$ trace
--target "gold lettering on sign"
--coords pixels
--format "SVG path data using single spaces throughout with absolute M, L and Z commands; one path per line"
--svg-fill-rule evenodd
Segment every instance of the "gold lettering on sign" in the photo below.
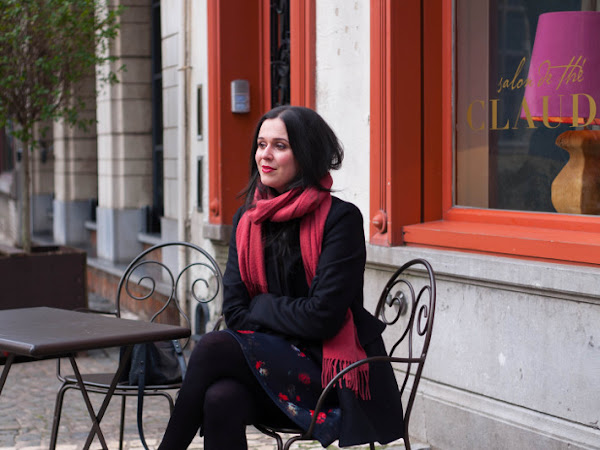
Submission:
M 485 112 L 485 102 L 482 100 L 478 100 L 480 101 L 475 101 L 470 104 L 467 111 L 467 121 L 469 125 L 470 128 L 474 130 L 483 130 L 485 127 L 483 120 L 479 128 L 473 128 L 472 113 L 473 105 L 478 102 L 482 107 Z
M 504 130 L 509 129 L 509 122 L 507 121 L 505 125 L 501 128 L 498 128 L 498 103 L 499 99 L 491 99 L 490 101 L 492 106 L 491 111 L 491 130 Z
M 584 67 L 587 60 L 582 55 L 573 56 L 567 64 L 559 65 L 552 65 L 549 59 L 543 62 L 537 67 L 537 72 L 540 76 L 537 82 L 538 88 L 547 85 L 557 90 L 562 86 L 566 86 L 571 84 L 580 83 L 584 80 Z M 510 120 L 506 120 L 504 124 L 499 125 L 498 109 L 501 98 L 496 99 L 489 99 L 489 112 L 485 100 L 476 100 L 470 103 L 467 109 L 467 123 L 472 130 L 479 131 L 486 129 L 486 118 L 489 114 L 489 129 L 497 131 L 511 129 Z M 571 94 L 572 99 L 572 127 L 583 127 L 588 126 L 596 121 L 597 107 L 596 100 L 590 95 L 583 93 Z M 511 78 L 500 77 L 496 91 L 499 95 L 503 90 L 516 90 L 524 88 L 533 84 L 533 79 L 521 77 L 527 58 L 523 57 Z M 550 123 L 549 108 L 549 102 L 559 102 L 559 117 L 563 118 L 562 111 L 564 93 L 555 95 L 542 97 L 542 123 L 547 128 L 555 128 L 560 125 Z M 519 118 L 527 121 L 527 128 L 535 129 L 536 127 L 527 101 L 524 96 L 521 105 L 513 124 L 512 129 L 519 129 Z M 587 99 L 589 106 L 589 113 L 587 119 L 579 116 L 579 105 L 580 97 Z M 475 127 L 473 123 L 473 109 L 480 106 L 484 117 L 481 121 L 479 126 Z M 524 117 L 520 117 L 522 112 Z
M 533 129 L 537 128 L 536 127 L 532 118 L 529 107 L 526 101 L 525 97 L 523 97 L 522 103 L 521 107 L 525 114 L 525 118 L 526 118 L 528 124 L 528 128 Z M 514 129 L 518 128 L 517 126 L 519 118 L 519 115 L 515 120 L 515 124 Z
M 562 69 L 562 74 L 555 89 L 558 90 L 563 84 L 576 83 L 583 81 L 583 69 L 586 61 L 585 57 L 581 62 L 583 56 L 579 56 L 575 62 L 575 55 L 567 65 L 562 65 L 552 66 L 549 60 L 544 61 L 538 68 L 538 72 L 541 76 L 541 78 L 538 82 L 538 87 L 541 87 L 545 83 L 549 85 L 551 84 L 553 77 L 552 71 Z
M 583 127 L 591 125 L 596 120 L 597 108 L 597 104 L 593 97 L 585 93 L 571 94 L 573 107 L 572 122 L 572 127 Z M 498 109 L 501 99 L 490 99 L 490 130 L 499 131 L 511 128 L 510 121 L 507 119 L 503 125 L 499 126 Z M 550 129 L 558 127 L 559 123 L 553 125 L 550 121 L 549 110 L 549 105 L 550 101 L 560 101 L 559 110 L 562 110 L 562 99 L 563 95 L 555 96 L 542 96 L 543 107 L 541 119 L 545 127 Z M 467 112 L 467 122 L 470 128 L 475 131 L 480 131 L 485 129 L 485 122 L 483 119 L 477 129 L 473 124 L 473 107 L 479 104 L 484 115 L 486 114 L 486 103 L 482 100 L 476 100 L 469 105 Z M 527 128 L 533 129 L 537 128 L 534 123 L 533 117 L 525 97 L 524 97 L 521 104 L 521 109 L 524 114 L 524 118 L 527 122 Z M 589 114 L 585 123 L 583 118 L 579 116 L 579 97 L 583 96 L 589 103 Z M 521 110 L 515 119 L 513 124 L 512 129 L 517 129 Z M 562 117 L 561 113 L 558 117 Z
M 576 127 L 581 126 L 586 127 L 590 125 L 594 121 L 596 117 L 596 105 L 595 100 L 591 96 L 587 94 L 582 93 L 580 94 L 573 94 L 573 115 L 572 120 L 573 124 L 572 127 Z M 579 123 L 580 119 L 578 113 L 579 108 L 578 97 L 581 95 L 585 96 L 589 102 L 589 116 L 587 122 L 581 124 Z
M 499 93 L 504 89 L 508 89 L 513 90 L 528 86 L 534 82 L 531 79 L 527 78 L 528 79 L 518 78 L 526 62 L 526 58 L 524 56 L 520 62 L 511 80 L 505 79 L 501 76 L 498 86 L 497 93 Z

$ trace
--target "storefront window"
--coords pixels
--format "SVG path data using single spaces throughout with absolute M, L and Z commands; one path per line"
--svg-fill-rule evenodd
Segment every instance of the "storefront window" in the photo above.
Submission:
M 560 11 L 600 11 L 600 0 L 456 0 L 455 122 L 456 126 L 455 142 L 454 201 L 455 206 L 535 212 L 557 212 L 552 197 L 551 188 L 553 181 L 569 159 L 569 154 L 555 144 L 556 138 L 566 130 L 574 130 L 570 123 L 529 122 L 523 115 L 523 101 L 539 18 L 544 13 Z M 600 74 L 586 73 L 587 66 L 583 66 L 580 76 L 595 77 L 600 83 Z M 600 111 L 600 98 L 589 100 L 596 103 Z M 591 122 L 589 128 L 599 128 Z

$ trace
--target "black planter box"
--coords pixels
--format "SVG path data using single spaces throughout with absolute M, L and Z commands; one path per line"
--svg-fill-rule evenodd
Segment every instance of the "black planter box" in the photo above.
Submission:
M 31 253 L 26 253 L 21 250 L 10 247 L 0 247 L 0 309 L 6 309 L 45 306 L 66 309 L 74 309 L 87 307 L 86 279 L 86 251 L 64 246 L 39 246 L 33 248 Z
M 44 306 L 68 309 L 87 308 L 87 294 L 86 273 L 87 255 L 85 251 L 65 246 L 38 246 L 33 248 L 31 253 L 26 253 L 20 249 L 0 245 L 0 309 L 7 309 Z M 18 355 L 14 362 L 26 362 L 35 359 Z M 4 365 L 7 355 L 0 351 L 0 365 Z

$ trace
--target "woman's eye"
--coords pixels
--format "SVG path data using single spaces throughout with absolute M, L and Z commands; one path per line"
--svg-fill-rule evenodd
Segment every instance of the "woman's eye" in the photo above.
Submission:
M 266 148 L 267 144 L 264 142 L 258 142 L 258 147 L 262 149 Z
M 282 143 L 278 143 L 277 145 L 276 143 L 276 148 L 280 150 L 284 150 L 286 149 L 286 145 Z

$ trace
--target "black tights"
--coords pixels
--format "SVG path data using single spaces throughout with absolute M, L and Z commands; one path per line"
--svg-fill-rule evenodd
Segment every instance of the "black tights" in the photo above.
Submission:
M 233 336 L 223 330 L 206 334 L 195 347 L 190 358 L 185 379 L 178 396 L 175 407 L 159 449 L 168 450 L 186 449 L 202 424 L 205 450 L 247 450 L 245 430 L 246 425 L 259 422 L 282 425 L 290 425 L 289 419 L 273 402 L 264 391 L 249 368 L 240 346 Z

